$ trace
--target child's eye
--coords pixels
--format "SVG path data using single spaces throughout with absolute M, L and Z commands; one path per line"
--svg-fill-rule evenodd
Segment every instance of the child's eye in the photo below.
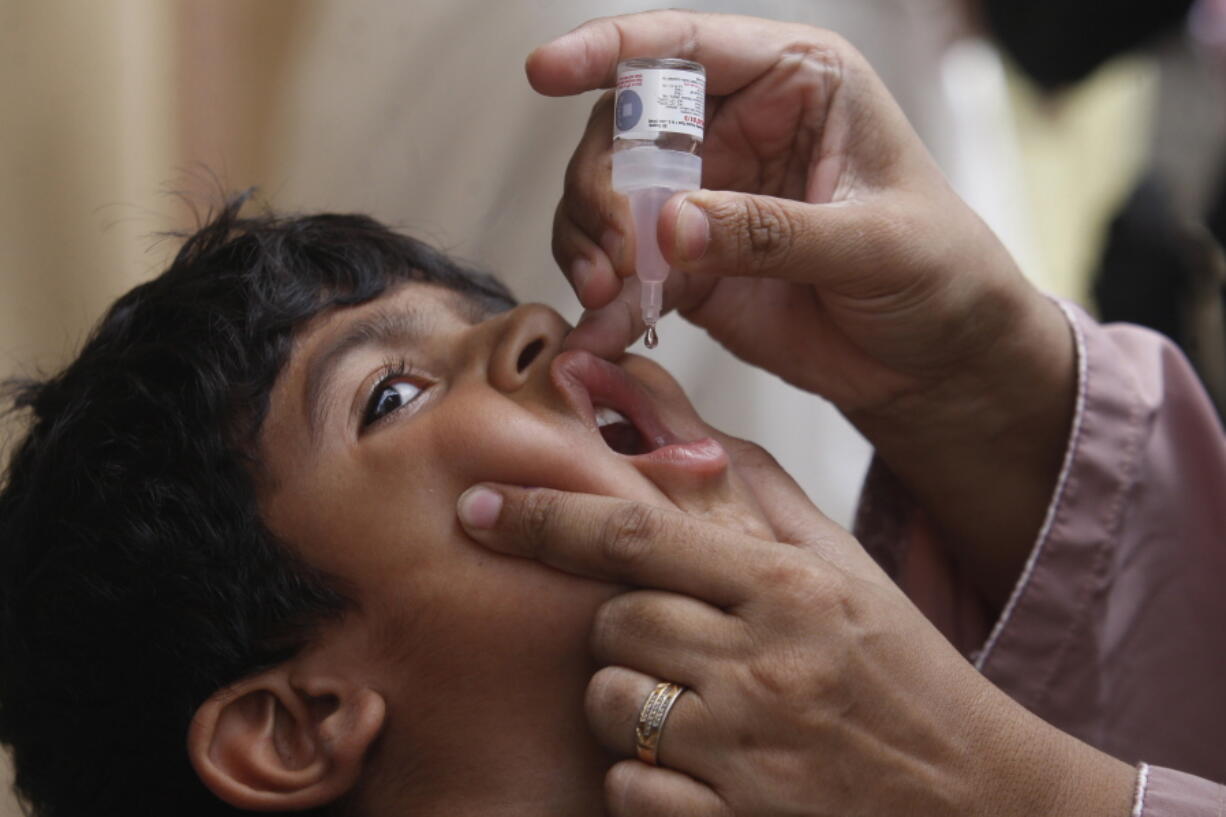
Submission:
M 363 426 L 367 426 L 409 404 L 423 392 L 423 387 L 409 380 L 398 379 L 396 380 L 385 380 L 376 386 L 366 410 L 363 420 Z

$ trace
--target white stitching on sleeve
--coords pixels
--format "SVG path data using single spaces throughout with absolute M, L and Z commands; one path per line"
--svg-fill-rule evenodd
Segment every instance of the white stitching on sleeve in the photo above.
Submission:
M 1143 817 L 1150 768 L 1147 763 L 1141 762 L 1138 766 L 1138 771 L 1133 808 L 1131 813 L 1131 817 Z

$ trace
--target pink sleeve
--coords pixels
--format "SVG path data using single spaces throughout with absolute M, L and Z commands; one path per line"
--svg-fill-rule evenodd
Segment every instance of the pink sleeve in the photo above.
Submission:
M 1226 813 L 1226 787 L 1212 783 L 1202 778 L 1170 769 L 1150 766 L 1143 764 L 1140 769 L 1138 790 L 1132 817 L 1223 817 Z
M 1145 817 L 1226 815 L 1197 805 L 1222 798 L 1223 788 L 1199 778 L 1226 782 L 1226 582 L 1226 442 L 1217 416 L 1182 354 L 1161 336 L 1135 326 L 1100 326 L 1076 307 L 1064 306 L 1077 338 L 1079 375 L 1077 407 L 1064 464 L 1042 529 L 1002 615 L 991 621 L 922 514 L 881 461 L 871 466 L 858 517 L 856 533 L 905 591 L 989 679 L 1048 722 L 1129 763 L 1150 762 L 1191 774 L 1153 768 Z M 1189 785 L 1185 806 L 1168 792 Z

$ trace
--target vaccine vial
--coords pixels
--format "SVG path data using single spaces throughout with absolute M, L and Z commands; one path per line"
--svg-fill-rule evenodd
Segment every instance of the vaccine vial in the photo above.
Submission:
M 636 253 L 636 273 L 641 285 L 641 310 L 647 329 L 647 348 L 654 348 L 658 339 L 656 328 L 662 309 L 664 283 L 670 270 L 657 242 L 657 221 L 662 206 L 674 193 L 701 188 L 701 151 L 705 121 L 705 68 L 689 60 L 636 58 L 618 63 L 614 118 L 612 181 L 614 190 L 627 196 L 634 226 Z

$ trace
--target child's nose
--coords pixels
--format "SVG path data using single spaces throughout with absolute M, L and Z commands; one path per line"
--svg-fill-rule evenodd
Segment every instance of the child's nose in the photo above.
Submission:
M 511 392 L 518 390 L 541 372 L 547 372 L 549 361 L 556 356 L 568 327 L 565 321 L 550 308 L 539 305 L 524 305 L 516 308 L 505 316 L 504 325 L 490 360 L 489 376 L 491 384 L 500 391 Z

